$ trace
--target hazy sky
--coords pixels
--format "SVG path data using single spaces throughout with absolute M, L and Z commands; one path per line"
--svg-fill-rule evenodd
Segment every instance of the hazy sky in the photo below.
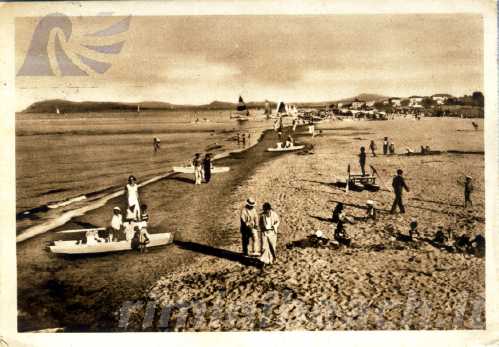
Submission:
M 215 100 L 236 101 L 240 94 L 247 100 L 322 101 L 339 99 L 362 93 L 375 93 L 391 96 L 430 95 L 436 93 L 464 94 L 483 89 L 483 34 L 481 17 L 477 15 L 453 15 L 363 15 L 285 16 L 222 16 L 132 17 L 128 31 L 114 36 L 100 37 L 87 35 L 120 21 L 122 17 L 71 17 L 72 31 L 69 41 L 61 29 L 55 28 L 50 32 L 48 44 L 49 56 L 53 58 L 54 42 L 57 35 L 66 53 L 76 65 L 89 72 L 89 76 L 18 76 L 16 106 L 19 111 L 35 101 L 52 98 L 63 98 L 77 101 L 90 100 L 128 101 L 132 102 L 150 100 L 200 104 Z M 16 20 L 16 70 L 21 68 L 39 18 L 24 18 Z M 112 65 L 106 72 L 99 74 L 87 69 L 76 54 L 96 60 L 108 62 Z M 105 54 L 86 49 L 83 45 L 108 45 L 125 40 L 120 54 Z M 52 59 L 51 64 L 57 73 L 57 60 Z

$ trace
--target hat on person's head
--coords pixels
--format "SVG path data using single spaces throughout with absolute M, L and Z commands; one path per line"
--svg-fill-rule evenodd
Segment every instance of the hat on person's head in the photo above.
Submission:
M 466 175 L 466 177 L 465 175 L 466 179 L 472 179 L 472 176 Z
M 116 211 L 121 212 L 121 209 L 119 207 L 115 207 L 114 206 L 113 211 Z
M 374 201 L 370 200 L 367 200 L 366 204 L 372 206 L 374 206 Z
M 247 207 L 248 206 L 255 206 L 256 204 L 256 202 L 254 198 L 250 197 L 246 200 Z

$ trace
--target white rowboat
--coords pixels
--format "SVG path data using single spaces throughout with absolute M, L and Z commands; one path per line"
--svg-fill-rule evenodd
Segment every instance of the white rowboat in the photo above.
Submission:
M 305 148 L 305 146 L 304 145 L 300 145 L 298 146 L 284 147 L 268 148 L 267 151 L 271 152 L 275 152 L 292 151 L 299 150 Z
M 176 172 L 181 173 L 185 173 L 194 174 L 194 167 L 190 166 L 186 166 L 188 167 L 173 167 L 173 171 Z M 230 167 L 214 167 L 210 170 L 212 174 L 217 173 L 224 173 L 230 171 Z
M 57 254 L 91 254 L 115 252 L 132 250 L 131 241 L 103 242 L 89 245 L 85 244 L 78 244 L 78 240 L 73 240 L 71 241 L 55 241 L 53 246 L 49 246 L 50 252 Z M 157 234 L 149 234 L 150 243 L 147 244 L 147 248 L 152 247 L 166 245 L 173 242 L 173 233 L 159 233 Z

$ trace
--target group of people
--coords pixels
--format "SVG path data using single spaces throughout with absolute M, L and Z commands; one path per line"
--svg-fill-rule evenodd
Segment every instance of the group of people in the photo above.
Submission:
M 209 183 L 211 178 L 211 171 L 213 166 L 211 153 L 206 153 L 203 159 L 200 153 L 196 153 L 191 163 L 194 168 L 194 177 L 196 185 L 204 183 Z
M 259 215 L 256 209 L 256 201 L 252 198 L 248 198 L 245 205 L 241 211 L 240 218 L 240 229 L 242 240 L 242 251 L 245 256 L 259 257 L 258 258 L 263 266 L 273 264 L 276 259 L 277 239 L 278 230 L 280 223 L 280 219 L 278 215 L 272 208 L 271 203 L 265 202 L 262 207 L 262 211 Z

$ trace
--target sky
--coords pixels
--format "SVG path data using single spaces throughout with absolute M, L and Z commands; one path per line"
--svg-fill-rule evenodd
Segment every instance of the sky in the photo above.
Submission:
M 431 95 L 437 93 L 447 93 L 458 96 L 483 89 L 483 39 L 482 18 L 478 15 L 452 14 L 409 15 L 222 16 L 175 16 L 131 17 L 127 31 L 111 35 L 91 35 L 122 21 L 124 17 L 69 17 L 71 32 L 56 26 L 47 28 L 47 42 L 39 43 L 46 48 L 54 76 L 35 76 L 17 75 L 16 80 L 16 109 L 20 111 L 36 101 L 58 98 L 76 101 L 119 101 L 123 102 L 162 101 L 180 104 L 202 104 L 217 100 L 236 102 L 240 94 L 245 100 L 330 101 L 365 93 L 373 93 L 389 96 Z M 36 28 L 41 18 L 16 18 L 16 72 L 21 71 Z M 74 64 L 88 74 L 83 76 L 60 76 L 61 69 L 54 54 L 57 41 Z M 94 46 L 111 45 L 123 42 L 121 52 L 114 54 L 101 53 L 87 47 Z M 95 72 L 84 64 L 85 58 L 108 63 L 110 67 L 104 72 Z

